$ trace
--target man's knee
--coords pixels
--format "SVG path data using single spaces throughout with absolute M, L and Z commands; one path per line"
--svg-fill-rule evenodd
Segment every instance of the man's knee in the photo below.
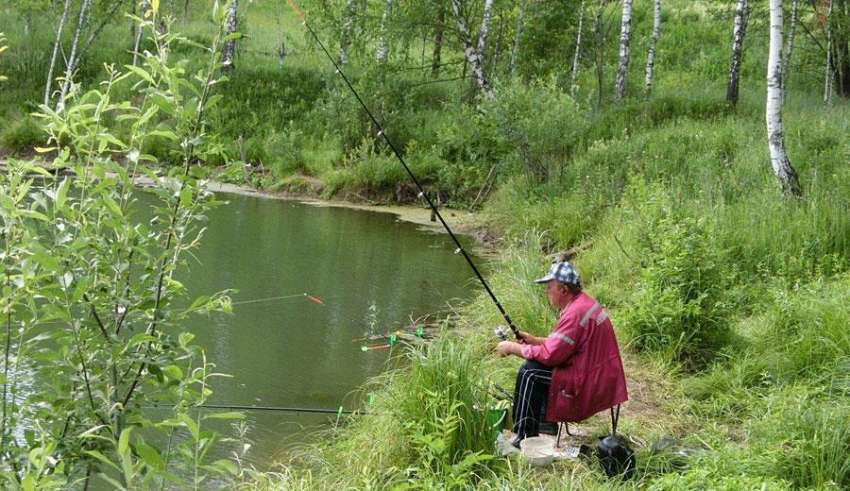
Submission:
M 534 360 L 526 360 L 520 368 L 518 373 L 523 374 L 532 370 L 548 370 L 549 368 L 541 363 Z

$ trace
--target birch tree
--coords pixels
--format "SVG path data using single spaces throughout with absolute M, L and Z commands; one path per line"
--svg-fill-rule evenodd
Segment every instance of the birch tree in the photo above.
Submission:
M 65 0 L 64 2 L 63 11 L 59 19 L 56 31 L 54 44 L 50 62 L 49 64 L 47 78 L 45 86 L 44 97 L 43 101 L 44 105 L 49 105 L 50 99 L 51 88 L 53 84 L 53 76 L 61 42 L 61 38 L 63 33 L 65 24 L 69 15 L 71 0 Z
M 729 80 L 727 86 L 726 101 L 733 106 L 737 103 L 738 99 L 740 71 L 743 53 L 743 46 L 747 28 L 749 13 L 749 9 L 748 0 L 737 0 L 733 26 L 733 39 L 731 60 L 730 65 Z
M 572 96 L 574 99 L 578 88 L 576 83 L 580 59 L 582 40 L 583 21 L 584 13 L 584 0 L 582 0 L 579 7 L 579 15 L 577 33 L 575 51 L 572 64 L 570 88 Z
M 139 55 L 139 49 L 143 30 L 139 28 L 135 30 L 133 50 L 133 58 L 132 65 L 137 67 Z M 148 8 L 148 4 L 147 0 L 141 0 L 140 5 L 140 11 L 143 18 Z
M 511 52 L 508 69 L 509 75 L 513 75 L 514 67 L 515 69 L 519 49 L 524 18 L 527 2 L 527 0 L 521 0 L 515 31 L 514 40 Z
M 655 0 L 654 3 L 653 29 L 648 50 L 645 72 L 645 95 L 648 97 L 651 93 L 653 81 L 654 69 L 654 64 L 657 42 L 660 36 L 661 24 L 662 3 L 661 0 Z
M 625 95 L 630 57 L 630 38 L 631 28 L 632 0 L 623 0 L 619 49 L 619 59 L 618 68 L 615 81 L 615 98 L 620 101 Z
M 472 44 L 472 40 L 469 29 L 463 17 L 460 0 L 451 0 L 452 11 L 456 21 L 463 46 L 465 57 L 472 69 L 474 80 L 486 98 L 493 98 L 491 86 L 489 81 L 484 71 L 481 53 L 477 51 L 476 47 Z
M 831 32 L 831 67 L 833 78 L 833 88 L 837 94 L 845 98 L 850 97 L 850 0 L 832 0 L 830 9 L 828 26 Z
M 797 197 L 801 196 L 801 189 L 797 175 L 790 162 L 785 149 L 782 118 L 783 91 L 782 80 L 783 20 L 782 0 L 770 0 L 769 6 L 770 14 L 770 29 L 767 79 L 766 124 L 771 165 L 785 194 Z
M 236 39 L 228 38 L 237 32 L 238 16 L 238 0 L 231 0 L 228 6 L 225 22 L 225 36 L 226 40 L 222 47 L 222 58 L 221 65 L 225 71 L 234 69 L 234 59 L 236 47 Z
M 80 35 L 83 28 L 87 21 L 88 15 L 88 10 L 91 4 L 91 0 L 83 0 L 79 14 L 77 26 L 72 41 L 71 51 L 66 63 L 66 70 L 64 79 L 58 102 L 56 107 L 57 113 L 63 110 L 66 97 L 71 89 L 73 81 L 73 72 L 76 70 L 79 59 L 77 52 Z
M 337 60 L 337 64 L 341 66 L 347 61 L 347 51 L 353 35 L 354 19 L 356 12 L 356 5 L 355 0 L 348 0 L 347 3 L 346 9 L 343 14 L 343 27 L 340 39 L 340 47 Z
M 823 101 L 824 105 L 829 105 L 832 92 L 833 69 L 832 68 L 832 18 L 833 0 L 830 0 L 827 15 L 825 20 L 827 35 L 826 58 L 824 89 Z
M 493 0 L 485 0 L 482 21 L 479 32 L 477 43 L 477 51 L 481 59 L 482 65 L 485 63 L 486 45 L 487 38 L 489 31 L 489 26 L 492 13 Z
M 387 58 L 388 52 L 387 26 L 392 10 L 393 4 L 393 0 L 386 0 L 383 14 L 381 19 L 380 30 L 380 36 L 376 50 L 376 59 L 379 64 L 385 63 Z

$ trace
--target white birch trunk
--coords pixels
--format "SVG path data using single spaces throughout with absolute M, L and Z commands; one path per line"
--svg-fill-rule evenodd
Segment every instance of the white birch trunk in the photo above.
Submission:
M 827 35 L 827 43 L 826 50 L 827 54 L 826 58 L 825 77 L 823 101 L 824 105 L 829 105 L 833 90 L 832 89 L 833 72 L 832 67 L 832 18 L 833 0 L 830 0 L 829 7 L 826 19 Z
M 29 36 L 30 35 L 31 21 L 31 15 L 28 13 L 23 15 L 23 32 L 25 36 Z
M 227 15 L 225 21 L 225 35 L 227 36 L 237 32 L 238 12 L 238 0 L 230 0 Z M 221 62 L 223 70 L 232 70 L 234 67 L 234 59 L 236 47 L 236 39 L 228 39 L 222 47 L 222 60 Z
M 522 0 L 520 4 L 520 8 L 516 26 L 514 40 L 510 57 L 508 71 L 509 75 L 513 74 L 516 65 L 519 48 L 527 1 L 528 0 Z
M 790 162 L 784 146 L 784 141 L 782 117 L 782 103 L 783 99 L 782 74 L 783 22 L 782 0 L 770 0 L 770 36 L 767 75 L 766 124 L 771 165 L 779 181 L 785 195 L 801 196 L 801 191 L 797 175 Z
M 571 95 L 574 99 L 578 88 L 576 83 L 580 59 L 583 27 L 584 7 L 584 0 L 582 0 L 579 7 L 578 31 L 577 33 L 576 44 L 571 73 L 571 80 L 570 84 Z
M 794 47 L 796 28 L 798 21 L 798 6 L 799 0 L 792 0 L 792 9 L 789 30 L 788 40 L 783 57 L 783 65 L 782 69 L 783 83 L 783 95 L 787 96 L 788 81 L 790 74 L 790 66 Z
M 660 36 L 661 24 L 662 4 L 661 0 L 655 0 L 654 5 L 654 17 L 652 34 L 648 51 L 645 72 L 645 94 L 647 97 L 651 94 L 654 72 L 654 60 L 656 52 L 656 48 L 657 42 Z
M 381 20 L 380 31 L 380 36 L 376 52 L 376 59 L 379 64 L 385 63 L 387 58 L 388 52 L 387 26 L 393 5 L 393 0 L 386 0 L 385 7 Z
M 597 105 L 601 107 L 603 100 L 603 87 L 604 77 L 603 68 L 604 44 L 603 17 L 605 5 L 605 0 L 599 0 L 593 27 L 594 38 L 596 46 L 595 47 L 596 54 L 595 58 L 597 82 Z
M 632 0 L 623 0 L 623 5 L 621 23 L 618 70 L 616 75 L 615 84 L 615 98 L 620 101 L 625 95 L 630 57 L 630 36 L 631 28 Z
M 133 58 L 132 65 L 136 66 L 138 62 L 140 42 L 141 42 L 142 34 L 143 29 L 142 29 L 141 25 L 137 25 L 135 32 L 135 36 L 133 50 Z M 140 4 L 140 17 L 144 18 L 145 13 L 148 7 L 148 3 L 147 0 L 142 0 Z
M 486 98 L 492 98 L 493 96 L 490 84 L 484 72 L 481 55 L 472 44 L 471 36 L 468 28 L 462 16 L 461 6 L 459 0 L 451 0 L 451 4 L 461 38 L 464 48 L 465 57 L 471 67 L 475 81 Z
M 56 109 L 57 112 L 63 112 L 65 100 L 71 88 L 73 77 L 73 72 L 76 70 L 79 59 L 77 52 L 78 45 L 81 32 L 87 20 L 88 9 L 91 4 L 91 0 L 83 0 L 79 15 L 78 22 L 74 35 L 70 54 L 67 60 L 65 76 Z
M 340 40 L 340 47 L 337 60 L 337 64 L 341 66 L 347 61 L 347 50 L 353 34 L 354 20 L 356 13 L 356 7 L 355 0 L 348 0 L 344 18 L 343 29 Z
M 486 48 L 486 43 L 489 30 L 489 25 L 492 13 L 493 0 L 485 0 L 482 21 L 477 42 L 477 51 L 482 61 L 482 66 L 485 62 Z
M 727 87 L 726 101 L 734 106 L 737 102 L 738 98 L 740 70 L 743 52 L 743 45 L 746 34 L 749 12 L 748 0 L 738 0 L 734 17 L 733 40 L 729 79 Z
M 62 14 L 57 27 L 55 40 L 47 77 L 44 95 L 44 105 L 49 105 L 51 88 L 53 84 L 53 75 L 57 59 L 63 31 L 69 13 L 71 0 L 65 0 Z

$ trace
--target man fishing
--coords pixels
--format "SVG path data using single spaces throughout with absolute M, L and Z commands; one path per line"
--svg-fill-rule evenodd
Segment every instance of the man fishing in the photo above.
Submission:
M 538 435 L 542 421 L 563 422 L 579 422 L 598 412 L 620 404 L 628 399 L 625 377 L 621 358 L 612 324 L 605 311 L 597 301 L 582 291 L 580 276 L 570 262 L 553 262 L 545 277 L 537 279 L 535 283 L 545 283 L 548 299 L 553 308 L 558 309 L 561 315 L 549 337 L 537 337 L 519 330 L 520 342 L 503 341 L 498 344 L 497 351 L 500 356 L 514 355 L 527 359 L 517 373 L 514 398 L 513 415 L 515 437 L 511 442 L 517 449 L 523 439 Z

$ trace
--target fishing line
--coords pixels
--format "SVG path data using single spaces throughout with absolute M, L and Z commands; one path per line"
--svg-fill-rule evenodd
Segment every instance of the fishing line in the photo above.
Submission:
M 264 298 L 231 302 L 231 305 L 240 305 L 273 301 L 296 298 L 302 297 L 314 303 L 324 305 L 324 300 L 320 297 L 308 294 L 307 291 L 303 293 L 295 294 Z
M 338 409 L 320 408 L 297 407 L 261 406 L 240 405 L 228 404 L 203 404 L 190 406 L 190 408 L 205 409 L 228 410 L 263 411 L 301 413 L 311 413 L 341 415 L 346 414 L 358 414 L 363 415 L 368 413 L 357 410 L 344 410 L 342 405 Z M 157 405 L 147 407 L 153 409 L 161 409 L 172 408 L 175 406 L 167 405 Z
M 517 328 L 462 245 L 424 189 L 386 133 L 384 129 L 362 99 L 345 74 L 321 41 L 311 25 L 307 22 L 304 14 L 292 0 L 287 0 L 288 4 L 302 21 L 304 25 L 333 66 L 375 126 L 378 130 L 378 136 L 382 137 L 400 163 L 419 191 L 418 196 L 425 199 L 431 210 L 438 219 L 457 247 L 454 253 L 461 253 L 483 287 L 496 306 L 517 339 L 521 339 Z

